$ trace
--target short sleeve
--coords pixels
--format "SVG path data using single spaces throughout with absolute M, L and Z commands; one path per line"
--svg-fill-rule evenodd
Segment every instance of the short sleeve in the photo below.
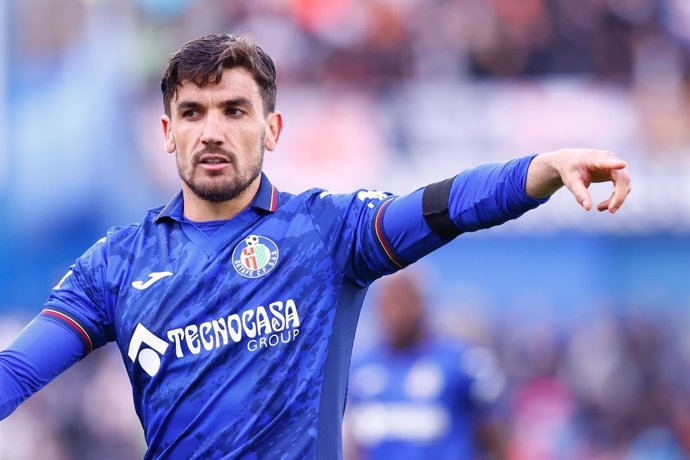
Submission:
M 389 193 L 372 190 L 359 190 L 350 194 L 334 194 L 324 191 L 313 195 L 307 202 L 310 214 L 316 228 L 335 264 L 346 276 L 360 286 L 365 286 L 383 275 L 395 272 L 406 265 L 394 252 L 383 231 L 383 217 L 386 208 L 395 197 Z
M 86 354 L 112 340 L 114 336 L 113 331 L 112 321 L 107 312 L 106 285 L 107 261 L 107 239 L 103 238 L 86 251 L 69 269 L 60 282 L 55 286 L 46 302 L 40 315 L 67 326 L 82 342 Z

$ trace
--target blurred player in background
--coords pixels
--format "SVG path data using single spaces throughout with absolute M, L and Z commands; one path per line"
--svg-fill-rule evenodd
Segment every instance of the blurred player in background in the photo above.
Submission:
M 352 460 L 426 459 L 447 460 L 478 458 L 497 459 L 505 458 L 506 446 L 505 434 L 498 415 L 498 401 L 506 382 L 494 356 L 488 350 L 435 336 L 429 323 L 424 295 L 415 272 L 409 269 L 386 278 L 381 282 L 376 312 L 382 335 L 382 343 L 370 350 L 365 350 L 360 360 L 353 363 L 349 390 L 346 440 L 352 441 L 347 450 Z
M 474 168 L 401 197 L 367 189 L 339 196 L 317 188 L 298 195 L 279 191 L 263 173 L 263 154 L 276 148 L 284 125 L 282 115 L 276 108 L 276 72 L 273 60 L 248 38 L 217 34 L 190 41 L 171 57 L 161 83 L 165 113 L 161 119 L 166 151 L 176 159 L 182 189 L 168 204 L 148 211 L 140 223 L 113 229 L 80 257 L 55 287 L 40 314 L 0 356 L 0 418 L 6 417 L 23 401 L 95 348 L 116 341 L 133 388 L 134 405 L 145 431 L 148 458 L 333 458 L 341 457 L 341 426 L 353 339 L 364 296 L 371 282 L 410 264 L 463 233 L 499 225 L 538 206 L 565 184 L 585 210 L 593 208 L 588 188 L 592 182 L 612 182 L 615 190 L 596 208 L 614 213 L 622 206 L 631 186 L 625 163 L 610 152 L 585 149 L 567 149 Z

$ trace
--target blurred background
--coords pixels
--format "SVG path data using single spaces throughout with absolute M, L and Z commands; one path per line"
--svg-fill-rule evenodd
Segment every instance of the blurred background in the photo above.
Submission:
M 690 153 L 690 3 L 685 0 L 28 0 L 1 0 L 0 5 L 0 213 L 0 345 L 4 347 L 35 313 L 68 266 L 110 227 L 140 220 L 147 209 L 166 203 L 179 186 L 173 157 L 163 151 L 159 78 L 170 54 L 189 39 L 215 32 L 251 33 L 275 60 L 279 74 L 278 106 L 286 120 L 279 150 L 266 156 L 266 171 L 281 190 L 297 192 L 316 186 L 344 192 L 364 187 L 404 193 L 474 165 L 564 147 L 595 147 L 615 151 L 628 162 L 634 182 L 627 204 L 616 216 L 582 211 L 568 193 L 557 194 L 549 204 L 499 228 L 464 236 L 426 259 L 423 271 L 435 333 L 469 340 L 493 351 L 506 378 L 502 413 L 510 458 L 690 459 Z M 92 354 L 0 424 L 0 459 L 141 458 L 144 446 L 121 359 L 110 345 Z M 366 305 L 354 352 L 357 359 L 379 340 L 380 332 Z M 593 187 L 595 201 L 609 196 L 608 186 Z

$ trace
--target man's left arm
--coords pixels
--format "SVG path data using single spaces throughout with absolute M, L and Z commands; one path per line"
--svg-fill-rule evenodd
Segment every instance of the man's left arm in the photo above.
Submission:
M 424 187 L 408 195 L 396 198 L 386 205 L 381 217 L 383 234 L 382 242 L 399 262 L 398 266 L 410 264 L 461 234 L 495 226 L 516 218 L 547 201 L 552 194 L 565 185 L 587 211 L 591 208 L 591 197 L 588 190 L 591 183 L 609 181 L 613 183 L 614 189 L 610 198 L 599 203 L 598 209 L 614 212 L 621 207 L 630 189 L 630 179 L 625 163 L 610 152 L 588 149 L 564 149 L 553 152 L 521 158 L 502 163 L 485 164 L 462 172 L 456 177 Z

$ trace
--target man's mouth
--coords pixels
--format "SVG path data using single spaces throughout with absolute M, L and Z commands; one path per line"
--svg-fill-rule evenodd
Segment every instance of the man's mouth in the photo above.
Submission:
M 204 154 L 199 158 L 198 163 L 202 168 L 211 171 L 218 171 L 223 169 L 228 166 L 231 162 L 228 157 L 218 154 Z

